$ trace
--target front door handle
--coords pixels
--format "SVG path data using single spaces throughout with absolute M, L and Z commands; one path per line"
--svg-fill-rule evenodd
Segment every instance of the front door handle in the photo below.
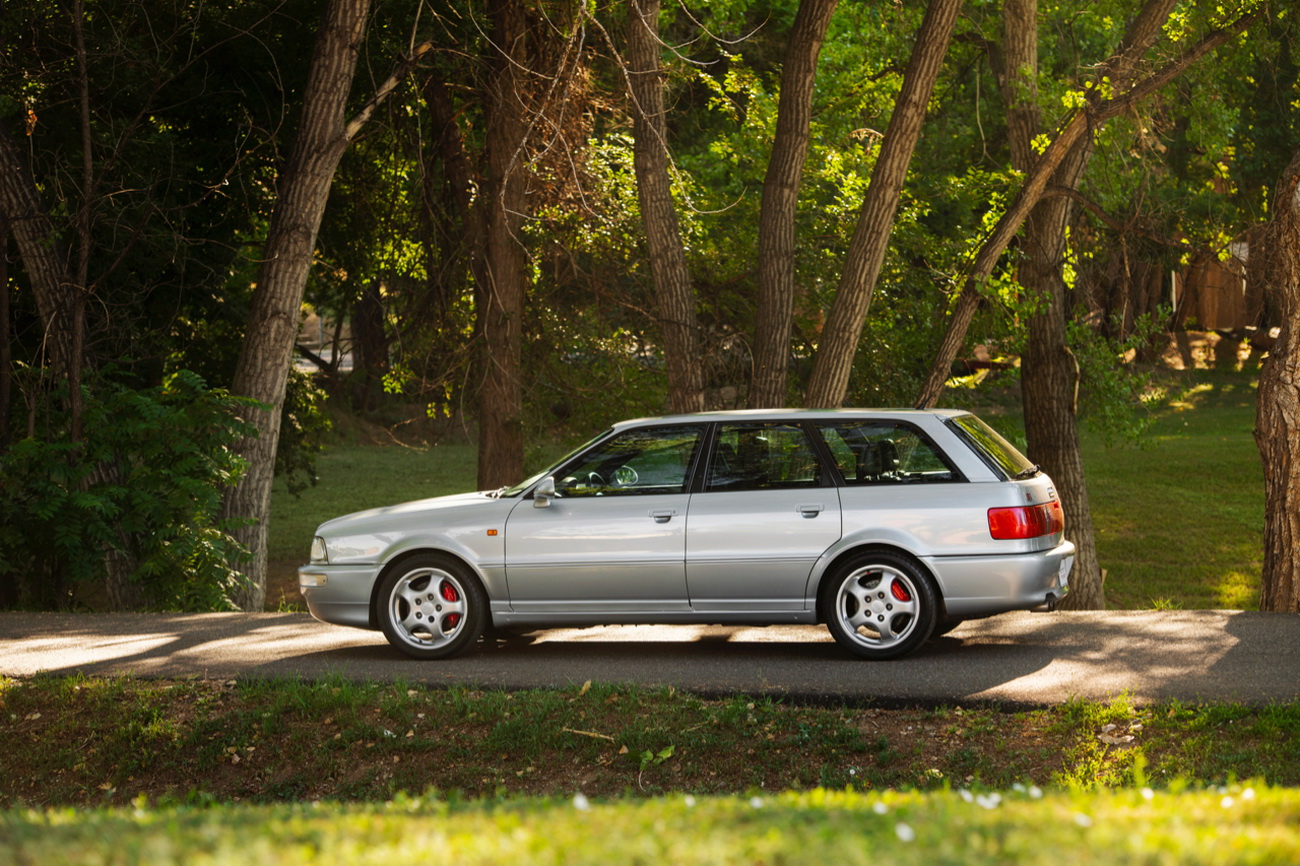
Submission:
M 671 520 L 671 518 L 678 513 L 675 509 L 668 509 L 664 510 L 654 510 L 650 512 L 650 516 L 658 523 L 665 523 Z
M 819 515 L 824 508 L 823 504 L 803 504 L 796 507 L 798 512 L 805 518 L 814 518 Z

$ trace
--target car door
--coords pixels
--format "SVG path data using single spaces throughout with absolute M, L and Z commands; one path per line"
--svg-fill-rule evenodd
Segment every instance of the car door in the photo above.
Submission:
M 521 612 L 634 612 L 690 610 L 685 577 L 685 533 L 690 475 L 703 437 L 704 425 L 669 425 L 626 429 L 604 439 L 563 467 L 554 479 L 555 495 L 545 507 L 535 507 L 536 499 L 523 499 L 511 512 L 505 527 L 506 574 L 512 608 Z
M 702 487 L 691 499 L 686 538 L 687 581 L 693 610 L 706 612 L 803 610 L 807 579 L 816 560 L 842 536 L 839 496 L 819 458 L 806 428 L 797 423 L 745 421 L 718 423 Z

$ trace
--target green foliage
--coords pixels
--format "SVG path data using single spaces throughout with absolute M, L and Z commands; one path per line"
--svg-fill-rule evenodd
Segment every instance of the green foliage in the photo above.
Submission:
M 276 455 L 275 475 L 283 480 L 289 492 L 295 496 L 317 483 L 316 457 L 322 451 L 324 438 L 333 426 L 325 410 L 327 396 L 317 379 L 291 366 L 282 411 L 280 435 Z
M 47 607 L 98 598 L 111 572 L 127 583 L 140 604 L 153 609 L 213 610 L 229 607 L 228 597 L 239 576 L 232 566 L 244 552 L 217 524 L 222 489 L 235 483 L 245 467 L 232 449 L 239 439 L 256 432 L 234 415 L 243 402 L 219 390 L 210 390 L 194 373 L 179 370 L 158 387 L 138 391 L 109 383 L 86 395 L 83 441 L 23 439 L 0 456 L 0 575 L 26 604 Z
M 1119 438 L 1137 443 L 1155 420 L 1151 410 L 1158 401 L 1158 393 L 1153 390 L 1151 371 L 1133 362 L 1135 357 L 1157 341 L 1165 318 L 1163 314 L 1138 316 L 1128 337 L 1108 337 L 1090 325 L 1076 319 L 1067 323 L 1067 342 L 1079 366 L 1080 378 L 1078 414 L 1093 431 L 1100 433 L 1108 444 Z

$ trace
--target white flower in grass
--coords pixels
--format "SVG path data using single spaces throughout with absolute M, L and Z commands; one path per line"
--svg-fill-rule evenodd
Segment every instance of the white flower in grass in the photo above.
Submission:
M 900 823 L 896 825 L 895 831 L 898 838 L 901 841 L 909 843 L 915 840 L 916 836 L 915 830 L 905 823 Z
M 972 803 L 975 798 L 971 791 L 964 789 L 960 789 L 958 793 L 965 803 Z
M 1029 787 L 1028 792 L 1029 796 L 1033 799 L 1040 799 L 1043 795 L 1042 791 L 1037 785 Z
M 1079 827 L 1088 828 L 1093 825 L 1093 819 L 1088 815 L 1081 813 L 1075 813 L 1073 820 Z
M 871 806 L 876 815 L 885 815 L 888 811 L 888 807 L 883 802 L 877 801 Z
M 684 803 L 687 808 L 693 808 L 696 804 L 696 800 L 693 795 L 687 794 L 684 798 Z
M 1241 799 L 1248 801 L 1255 799 L 1256 794 L 1253 788 L 1247 787 L 1241 794 Z
M 995 809 L 1001 802 L 1001 795 L 996 792 L 993 792 L 987 795 L 980 795 L 975 798 L 975 802 L 982 808 L 989 810 Z
M 1154 796 L 1154 791 L 1149 787 L 1143 787 L 1140 792 L 1143 799 L 1147 801 L 1153 800 Z
M 764 807 L 764 802 L 762 798 L 755 796 L 750 799 L 749 803 L 752 808 L 758 809 Z
M 1220 806 L 1225 809 L 1231 808 L 1235 802 L 1233 797 L 1224 795 L 1220 802 Z
M 583 793 L 579 792 L 573 797 L 573 804 L 576 809 L 580 811 L 589 811 L 591 807 L 590 801 Z

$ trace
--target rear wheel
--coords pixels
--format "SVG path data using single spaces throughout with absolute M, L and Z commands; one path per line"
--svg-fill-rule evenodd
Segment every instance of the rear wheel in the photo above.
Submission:
M 381 628 L 391 645 L 411 657 L 425 660 L 447 658 L 461 651 L 476 640 L 483 630 L 487 607 L 486 596 L 479 581 L 466 567 L 452 559 L 432 554 L 424 554 L 407 559 L 387 572 L 380 586 L 378 617 Z
M 826 579 L 822 607 L 828 630 L 841 646 L 860 657 L 879 660 L 895 658 L 909 654 L 928 639 L 935 625 L 937 598 L 930 578 L 908 558 L 891 551 L 862 553 L 843 563 Z

